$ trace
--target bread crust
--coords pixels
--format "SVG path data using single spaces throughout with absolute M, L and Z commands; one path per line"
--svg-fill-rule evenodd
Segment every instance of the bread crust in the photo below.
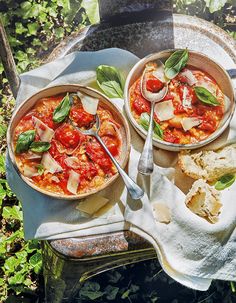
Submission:
M 178 164 L 183 172 L 187 175 L 194 179 L 203 179 L 209 181 L 207 182 L 212 182 L 217 180 L 221 177 L 226 174 L 232 174 L 236 173 L 236 144 L 232 144 L 216 150 L 206 151 L 183 151 L 179 153 L 178 160 Z

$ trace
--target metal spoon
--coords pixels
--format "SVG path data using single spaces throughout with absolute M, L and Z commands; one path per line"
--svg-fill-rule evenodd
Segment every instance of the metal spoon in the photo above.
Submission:
M 142 174 L 146 175 L 150 175 L 153 171 L 153 146 L 152 142 L 153 138 L 153 123 L 154 109 L 155 103 L 160 101 L 164 98 L 168 91 L 168 88 L 167 81 L 164 87 L 158 92 L 157 93 L 153 93 L 147 90 L 146 87 L 145 75 L 148 70 L 147 66 L 142 74 L 141 83 L 141 92 L 144 98 L 150 102 L 151 102 L 151 108 L 149 126 L 147 135 L 142 153 L 140 157 L 138 167 L 138 171 Z M 160 64 L 162 64 L 161 61 Z
M 110 152 L 99 135 L 98 133 L 100 128 L 100 120 L 97 114 L 96 117 L 96 121 L 95 125 L 91 128 L 87 130 L 82 130 L 74 124 L 74 123 L 70 118 L 69 120 L 70 124 L 75 128 L 85 135 L 94 136 L 102 146 L 116 167 L 125 184 L 128 191 L 132 199 L 137 200 L 143 197 L 144 193 L 144 191 L 131 179 L 121 167 L 117 161 Z

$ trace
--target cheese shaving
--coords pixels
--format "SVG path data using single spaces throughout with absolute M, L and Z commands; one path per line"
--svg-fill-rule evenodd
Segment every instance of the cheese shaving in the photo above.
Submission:
M 174 117 L 174 107 L 172 101 L 173 100 L 167 100 L 169 101 L 160 102 L 156 104 L 154 110 L 159 120 L 162 121 L 168 120 Z
M 77 94 L 80 99 L 84 110 L 88 113 L 94 115 L 96 114 L 99 101 L 99 99 L 80 93 L 82 92 L 77 92 Z

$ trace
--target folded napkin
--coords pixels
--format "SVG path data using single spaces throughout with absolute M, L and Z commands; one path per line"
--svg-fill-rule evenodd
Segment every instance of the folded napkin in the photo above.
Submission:
M 45 196 L 32 189 L 20 179 L 8 158 L 7 161 L 7 176 L 10 186 L 22 203 L 23 208 L 25 239 L 52 239 L 89 235 L 129 229 L 150 241 L 156 250 L 159 261 L 166 273 L 179 282 L 189 287 L 200 290 L 207 290 L 210 285 L 212 279 L 236 280 L 236 234 L 235 230 L 236 218 L 236 206 L 232 199 L 236 192 L 236 186 L 232 186 L 222 192 L 223 207 L 219 222 L 215 224 L 211 224 L 191 212 L 184 204 L 185 196 L 194 180 L 183 175 L 176 166 L 177 153 L 155 149 L 154 154 L 155 163 L 153 175 L 149 176 L 139 175 L 137 169 L 138 162 L 143 146 L 143 140 L 130 125 L 132 142 L 130 158 L 127 168 L 129 174 L 145 191 L 145 195 L 140 201 L 132 201 L 129 196 L 120 178 L 107 190 L 102 191 L 98 195 L 109 199 L 109 209 L 97 218 L 89 218 L 77 209 L 78 201 L 62 201 Z M 17 106 L 25 99 L 43 87 L 69 83 L 79 83 L 95 87 L 95 69 L 100 64 L 104 64 L 116 66 L 126 75 L 130 68 L 137 62 L 138 58 L 129 52 L 118 49 L 107 49 L 102 51 L 92 52 L 76 52 L 25 74 L 21 75 L 21 85 L 17 99 Z M 161 223 L 154 217 L 153 206 L 158 204 L 169 209 L 171 220 Z M 234 116 L 231 129 L 227 131 L 212 145 L 219 144 L 231 137 L 236 137 L 236 116 Z M 120 99 L 113 99 L 115 103 L 123 110 L 124 101 Z

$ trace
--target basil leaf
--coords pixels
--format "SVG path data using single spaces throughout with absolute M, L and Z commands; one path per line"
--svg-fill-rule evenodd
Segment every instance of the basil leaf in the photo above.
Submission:
M 46 151 L 49 150 L 50 146 L 51 148 L 51 144 L 49 142 L 35 141 L 37 142 L 33 142 L 30 146 L 30 150 L 34 152 L 37 152 L 41 153 Z
M 184 50 L 178 50 L 173 53 L 165 62 L 164 67 L 164 72 L 167 78 L 172 79 L 186 66 L 189 56 L 188 50 L 186 49 Z
M 20 153 L 24 152 L 28 150 L 31 144 L 34 140 L 36 132 L 35 130 L 28 130 L 28 131 L 21 133 L 18 137 L 15 151 L 16 153 Z
M 38 164 L 36 167 L 40 176 L 41 175 L 44 173 L 44 169 L 45 170 L 43 165 L 42 164 Z
M 101 65 L 97 67 L 96 71 L 97 79 L 97 83 L 101 89 L 108 97 L 113 98 L 122 98 L 123 96 L 123 87 L 124 81 L 120 73 L 115 67 L 106 65 Z
M 71 106 L 70 98 L 69 97 L 69 93 L 67 93 L 67 94 L 60 103 L 55 109 L 53 113 L 53 121 L 57 123 L 63 122 L 65 119 L 69 114 Z
M 209 91 L 206 88 L 198 86 L 195 86 L 194 88 L 197 98 L 201 101 L 206 104 L 216 106 L 221 104 L 218 102 L 216 97 Z
M 232 174 L 227 174 L 223 176 L 215 183 L 215 189 L 219 190 L 223 190 L 228 187 L 232 185 L 235 181 L 236 179 L 236 175 Z
M 147 132 L 149 127 L 150 115 L 147 113 L 142 113 L 140 117 L 140 119 L 139 121 L 141 126 L 142 126 Z M 154 127 L 153 129 L 154 133 L 154 137 L 159 138 L 157 139 L 162 139 L 163 137 L 163 131 L 158 123 L 154 120 Z

